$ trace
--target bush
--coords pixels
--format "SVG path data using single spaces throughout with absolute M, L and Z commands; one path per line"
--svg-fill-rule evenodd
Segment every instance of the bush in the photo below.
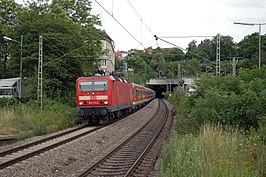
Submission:
M 17 101 L 15 99 L 11 98 L 0 98 L 0 107 L 3 107 L 16 104 Z
M 43 135 L 52 132 L 62 129 L 66 128 L 75 124 L 76 118 L 76 114 L 75 109 L 71 107 L 55 101 L 51 100 L 44 99 L 44 106 L 42 111 L 38 106 L 36 102 L 30 102 L 25 105 L 21 104 L 22 105 L 15 105 L 7 107 L 1 108 L 0 122 L 2 129 L 0 132 L 2 134 L 17 134 L 18 139 L 22 139 L 27 138 L 33 136 Z
M 181 101 L 182 114 L 185 118 L 185 119 L 193 121 L 198 127 L 207 122 L 218 123 L 225 125 L 229 125 L 238 126 L 244 129 L 248 133 L 252 127 L 259 131 L 259 118 L 266 116 L 266 79 L 265 81 L 266 73 L 266 69 L 265 65 L 263 69 L 243 70 L 240 72 L 239 76 L 235 78 L 231 77 L 220 77 L 208 76 L 201 79 L 197 84 L 197 91 L 190 97 L 181 98 L 182 102 Z
M 266 160 L 265 147 L 258 137 L 247 137 L 240 134 L 240 133 L 237 129 L 233 129 L 229 127 L 225 129 L 219 125 L 212 125 L 208 124 L 201 127 L 200 133 L 196 136 L 188 134 L 181 137 L 176 134 L 171 138 L 170 142 L 165 145 L 163 149 L 162 163 L 159 176 L 170 176 L 168 177 L 179 176 L 181 177 L 186 176 L 241 176 L 245 177 L 256 176 L 262 176 L 266 174 Z

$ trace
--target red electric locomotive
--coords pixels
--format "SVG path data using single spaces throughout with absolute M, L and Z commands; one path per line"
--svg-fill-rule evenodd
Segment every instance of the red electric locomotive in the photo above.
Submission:
M 88 120 L 89 124 L 93 124 L 104 123 L 113 120 L 117 117 L 121 117 L 123 114 L 131 112 L 133 108 L 134 109 L 146 104 L 149 101 L 155 97 L 155 92 L 152 90 L 142 86 L 135 84 L 130 83 L 115 76 L 109 75 L 111 76 L 101 76 L 79 77 L 76 81 L 76 103 L 78 118 L 81 120 Z

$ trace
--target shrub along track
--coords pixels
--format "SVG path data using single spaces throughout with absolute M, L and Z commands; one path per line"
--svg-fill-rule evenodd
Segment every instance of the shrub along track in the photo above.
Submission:
M 86 127 L 86 125 L 82 125 L 73 129 L 48 137 L 23 145 L 7 150 L 0 152 L 0 169 L 2 169 L 29 158 L 49 150 L 79 138 L 95 131 L 107 126 L 108 125 L 104 125 L 96 127 Z
M 138 131 L 125 141 L 106 155 L 100 158 L 90 167 L 79 175 L 80 177 L 87 176 L 120 176 L 143 175 L 147 176 L 150 171 L 151 164 L 154 164 L 156 160 L 155 156 L 157 157 L 156 153 L 160 148 L 162 143 L 155 143 L 157 139 L 164 127 L 168 117 L 169 111 L 167 106 L 164 101 L 160 100 L 159 105 L 157 112 L 153 118 Z M 153 146 L 156 144 L 156 148 Z

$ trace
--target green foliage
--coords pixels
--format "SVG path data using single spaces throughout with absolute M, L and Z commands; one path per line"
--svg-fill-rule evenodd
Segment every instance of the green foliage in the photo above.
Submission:
M 266 66 L 264 66 L 260 69 L 255 69 L 251 70 L 245 69 L 241 70 L 238 77 L 220 77 L 210 76 L 202 77 L 200 81 L 197 84 L 197 91 L 192 96 L 184 98 L 181 104 L 182 108 L 182 113 L 188 120 L 192 120 L 199 127 L 207 122 L 218 123 L 226 125 L 238 126 L 248 132 L 249 132 L 251 128 L 259 129 L 260 120 L 266 115 L 265 99 L 266 87 Z
M 185 55 L 184 56 L 184 52 L 180 49 L 176 48 L 172 48 L 162 51 L 162 55 L 166 62 L 170 62 L 179 61 L 183 60 Z M 157 50 L 159 50 L 158 48 Z
M 122 71 L 124 68 L 124 64 L 122 60 L 116 58 L 115 61 L 115 70 L 118 71 Z
M 239 47 L 239 51 L 242 55 L 242 57 L 247 58 L 251 58 L 253 54 L 257 52 L 258 48 L 258 33 L 254 33 L 250 35 L 247 35 L 244 39 L 240 41 L 238 45 Z
M 13 25 L 16 23 L 16 17 L 22 8 L 22 6 L 16 3 L 15 4 L 15 0 L 1 0 L 0 5 L 0 23 L 0 29 L 4 29 L 8 26 Z M 6 32 L 8 31 L 3 31 Z
M 192 40 L 188 45 L 188 49 L 187 47 L 188 52 L 186 53 L 185 58 L 189 60 L 193 58 L 196 58 L 205 61 L 205 60 L 214 61 L 216 60 L 216 54 L 217 40 L 217 36 L 215 36 L 212 40 L 208 39 L 203 40 L 199 45 L 195 44 L 198 42 L 194 40 Z M 220 48 L 221 46 L 220 52 L 221 58 L 226 59 L 224 58 L 236 56 L 236 45 L 233 41 L 233 38 L 229 36 L 220 36 Z
M 182 65 L 183 71 L 183 75 L 186 77 L 197 77 L 201 69 L 200 66 L 201 68 L 200 64 L 201 65 L 200 61 L 194 58 L 190 60 L 185 60 L 180 62 L 181 67 Z
M 135 69 L 134 72 L 139 73 L 143 72 L 143 73 L 147 72 L 147 66 L 146 62 L 140 57 L 138 56 L 132 56 L 128 58 L 128 65 L 130 68 L 134 68 Z
M 0 98 L 0 107 L 3 107 L 15 104 L 16 102 L 17 101 L 13 98 Z
M 187 60 L 190 60 L 191 59 L 197 55 L 198 55 L 198 51 L 197 53 L 198 49 L 198 46 L 196 45 L 197 41 L 193 40 L 188 44 L 187 52 L 185 56 L 186 61 Z
M 17 104 L 12 106 L 4 107 L 0 108 L 1 115 L 0 113 L 1 134 L 17 134 L 17 139 L 24 139 L 33 136 L 44 135 L 44 134 L 60 130 L 74 125 L 76 121 L 75 109 L 58 102 L 46 99 L 44 99 L 44 104 L 43 110 L 40 110 L 36 102 L 30 102 L 25 105 L 19 105 Z
M 55 0 L 51 1 L 39 1 L 27 2 L 24 7 L 17 4 L 13 1 L 1 1 L 0 6 L 4 9 L 9 9 L 9 14 L 0 11 L 1 26 L 5 35 L 17 41 L 20 41 L 20 36 L 23 35 L 23 76 L 32 82 L 27 85 L 27 89 L 32 91 L 37 88 L 33 84 L 37 79 L 37 70 L 39 53 L 39 35 L 43 36 L 43 69 L 43 90 L 47 97 L 54 99 L 60 94 L 61 97 L 73 96 L 75 88 L 75 81 L 77 77 L 93 73 L 95 69 L 94 64 L 101 53 L 101 31 L 96 29 L 95 25 L 100 25 L 99 18 L 90 14 L 91 8 L 91 1 L 66 1 L 68 0 L 59 1 Z M 12 56 L 9 60 L 4 62 L 0 61 L 0 71 L 5 71 L 0 73 L 0 78 L 16 77 L 19 76 L 20 58 L 20 45 L 15 42 L 8 42 L 7 52 Z M 35 90 L 29 98 L 34 98 L 33 93 L 37 93 Z
M 176 134 L 171 138 L 170 142 L 165 145 L 163 149 L 161 168 L 159 176 L 167 176 L 171 177 L 178 176 L 182 177 L 185 176 L 241 176 L 245 177 L 256 176 L 261 176 L 265 175 L 266 165 L 265 166 L 266 161 L 265 146 L 258 137 L 250 137 L 248 138 L 240 134 L 236 129 L 228 128 L 223 128 L 220 126 L 208 125 L 204 125 L 197 137 L 190 134 L 185 135 L 181 137 Z
M 165 146 L 163 150 L 163 154 L 162 160 L 161 171 L 159 176 L 167 176 L 171 177 L 178 176 L 182 177 L 183 176 L 201 176 L 200 170 L 203 169 L 204 164 L 201 163 L 202 158 L 203 160 L 204 155 L 201 148 L 203 146 L 203 142 L 195 140 L 191 135 L 186 135 L 185 137 L 181 139 L 176 136 L 174 136 L 171 140 L 170 144 L 166 145 Z

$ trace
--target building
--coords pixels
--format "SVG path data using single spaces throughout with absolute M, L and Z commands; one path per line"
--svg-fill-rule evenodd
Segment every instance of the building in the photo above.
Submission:
M 104 74 L 107 75 L 111 74 L 114 70 L 115 72 L 115 54 L 114 47 L 115 49 L 114 42 L 105 32 L 103 36 L 102 43 L 103 55 L 100 57 L 99 70 L 103 71 Z

